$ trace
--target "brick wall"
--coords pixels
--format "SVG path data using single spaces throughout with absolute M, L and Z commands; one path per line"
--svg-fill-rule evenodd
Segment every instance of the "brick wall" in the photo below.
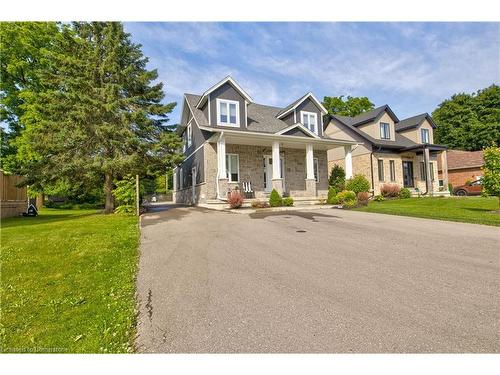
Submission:
M 467 180 L 474 181 L 480 176 L 483 176 L 483 172 L 479 166 L 475 168 L 471 168 L 452 170 L 448 170 L 448 177 L 449 183 L 451 183 L 453 187 L 459 186 L 465 184 Z M 439 179 L 443 178 L 441 170 L 439 174 Z

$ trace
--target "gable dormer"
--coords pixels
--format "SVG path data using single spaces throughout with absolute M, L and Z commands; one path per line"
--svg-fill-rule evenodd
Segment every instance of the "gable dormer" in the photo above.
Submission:
M 328 113 L 322 104 L 316 99 L 312 93 L 308 93 L 280 111 L 276 116 L 278 118 L 290 125 L 293 125 L 299 123 L 307 129 L 318 136 L 322 136 L 323 132 L 323 116 Z
M 362 132 L 377 140 L 390 141 L 395 141 L 395 126 L 399 121 L 397 117 L 387 104 L 385 105 L 351 118 L 352 125 Z
M 403 136 L 413 141 L 413 142 L 421 144 L 428 143 L 433 144 L 433 131 L 436 126 L 430 115 L 428 113 L 424 113 L 419 115 L 408 118 L 401 121 L 396 125 L 396 131 Z
M 247 124 L 247 108 L 248 104 L 253 102 L 252 98 L 230 77 L 227 77 L 210 88 L 202 94 L 196 106 L 198 109 L 202 110 L 208 120 L 209 126 L 225 126 L 235 128 L 246 128 Z

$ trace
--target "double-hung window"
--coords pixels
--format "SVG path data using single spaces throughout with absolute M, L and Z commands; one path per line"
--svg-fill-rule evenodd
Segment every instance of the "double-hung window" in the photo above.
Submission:
M 380 122 L 380 135 L 381 139 L 390 139 L 390 125 L 387 123 Z
M 430 143 L 429 130 L 430 129 L 421 129 L 421 137 L 422 143 Z
M 193 125 L 189 124 L 186 131 L 187 135 L 187 148 L 189 148 L 192 144 L 192 126 Z
M 389 161 L 390 165 L 390 179 L 393 183 L 395 180 L 395 161 L 393 160 L 391 160 Z
M 421 180 L 425 180 L 426 178 L 426 171 L 425 162 L 420 162 L 420 174 Z
M 226 167 L 228 182 L 239 182 L 239 155 L 237 154 L 226 154 Z
M 230 100 L 220 99 L 216 99 L 217 107 L 217 125 L 226 126 L 239 126 L 239 102 Z
M 317 114 L 312 112 L 309 112 L 301 111 L 301 115 L 302 123 L 307 129 L 316 134 L 318 134 L 318 127 Z
M 429 169 L 430 171 L 431 181 L 434 181 L 434 163 L 430 162 L 429 163 Z
M 384 180 L 384 165 L 383 160 L 378 160 L 378 175 L 379 181 L 383 182 Z

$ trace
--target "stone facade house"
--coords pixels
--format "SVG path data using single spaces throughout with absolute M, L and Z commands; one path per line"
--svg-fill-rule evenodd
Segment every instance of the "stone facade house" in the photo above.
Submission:
M 413 194 L 444 195 L 449 194 L 447 189 L 440 187 L 438 177 L 438 159 L 443 167 L 443 184 L 447 186 L 447 175 L 446 146 L 433 144 L 433 132 L 435 125 L 431 117 L 427 113 L 401 120 L 397 117 L 388 104 L 354 117 L 340 116 L 336 115 L 328 117 L 324 131 L 325 135 L 337 139 L 356 142 L 348 158 L 352 158 L 352 167 L 347 163 L 343 152 L 338 149 L 332 149 L 328 151 L 329 170 L 336 164 L 341 165 L 345 169 L 347 177 L 353 174 L 364 174 L 370 182 L 373 194 L 380 194 L 381 185 L 392 183 L 408 188 Z
M 227 77 L 200 95 L 185 94 L 180 124 L 176 130 L 184 141 L 184 161 L 174 169 L 174 202 L 189 204 L 214 204 L 226 201 L 228 192 L 236 188 L 245 191 L 250 187 L 251 192 L 248 198 L 267 199 L 272 189 L 298 200 L 316 200 L 326 197 L 328 189 L 328 151 L 338 149 L 337 155 L 341 154 L 348 158 L 346 162 L 349 166 L 351 149 L 359 142 L 351 139 L 340 139 L 324 134 L 324 121 L 327 111 L 312 93 L 307 93 L 283 109 L 256 103 L 231 77 Z
M 448 182 L 454 187 L 463 185 L 468 181 L 472 182 L 481 179 L 483 175 L 482 167 L 484 166 L 483 151 L 472 151 L 448 150 L 447 155 L 447 160 Z M 444 169 L 442 163 L 438 159 L 438 169 L 440 184 L 444 186 L 444 174 Z

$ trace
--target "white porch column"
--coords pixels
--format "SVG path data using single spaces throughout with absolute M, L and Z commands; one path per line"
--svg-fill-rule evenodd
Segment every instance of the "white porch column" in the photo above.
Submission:
M 217 198 L 225 199 L 229 191 L 228 180 L 226 168 L 226 151 L 225 138 L 222 133 L 217 142 L 217 147 L 218 175 L 217 184 L 216 188 Z
M 272 175 L 273 180 L 281 178 L 281 173 L 280 169 L 281 165 L 280 160 L 280 152 L 279 143 L 278 141 L 274 141 L 272 145 L 272 153 L 273 173 L 273 177 Z
M 307 195 L 311 197 L 315 197 L 317 195 L 317 191 L 316 182 L 314 174 L 314 159 L 313 144 L 306 144 L 306 178 L 305 182 Z
M 306 144 L 306 179 L 310 180 L 314 180 L 315 179 L 314 174 L 314 170 L 313 145 L 311 144 Z
M 348 179 L 352 177 L 353 176 L 352 157 L 352 146 L 350 145 L 348 146 L 344 146 L 345 158 L 345 178 Z
M 217 146 L 218 168 L 218 178 L 221 179 L 227 178 L 226 165 L 226 151 L 225 140 L 224 136 L 220 136 L 217 142 Z
M 273 141 L 272 146 L 272 183 L 273 189 L 277 190 L 280 195 L 283 193 L 283 184 L 281 176 L 281 169 L 280 152 L 279 141 Z

